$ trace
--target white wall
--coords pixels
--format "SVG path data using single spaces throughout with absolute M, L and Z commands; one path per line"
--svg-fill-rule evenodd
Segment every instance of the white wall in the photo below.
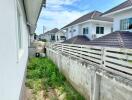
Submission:
M 70 27 L 68 27 L 68 30 L 66 34 L 67 34 L 67 39 L 71 39 L 69 38 L 79 35 L 83 35 L 83 28 L 88 27 L 89 29 L 89 34 L 84 34 L 91 40 L 93 40 L 93 35 L 95 34 L 97 39 L 98 38 L 100 37 L 108 34 L 112 32 L 111 31 L 113 24 L 108 22 L 96 21 L 89 21 L 91 22 L 87 22 L 80 24 Z M 96 34 L 96 28 L 97 26 L 104 27 L 104 34 Z M 76 31 L 71 33 L 70 30 L 74 30 L 75 28 Z
M 23 41 L 23 49 L 18 54 L 18 50 L 17 31 L 17 11 L 16 0 L 2 0 L 0 4 L 0 28 L 0 49 L 1 47 L 0 52 L 0 100 L 19 100 L 20 93 L 22 84 L 24 78 L 24 74 L 26 66 L 28 55 L 28 33 L 26 24 L 24 15 L 23 14 L 22 31 L 23 37 L 22 35 Z M 18 56 L 19 54 L 19 58 Z
M 92 33 L 97 35 L 96 36 L 96 38 L 98 38 L 108 34 L 112 32 L 112 27 L 114 26 L 110 23 L 96 23 L 96 22 L 92 24 Z M 96 34 L 96 28 L 96 27 L 100 26 L 98 27 L 104 27 L 104 34 Z M 91 35 L 90 38 L 91 39 L 93 39 Z
M 60 31 L 55 34 L 55 38 L 56 42 L 63 42 L 65 40 L 61 40 L 61 36 L 65 36 L 65 33 L 61 31 Z M 57 37 L 58 35 L 58 39 L 57 41 Z
M 51 35 L 47 34 L 44 36 L 44 40 L 45 38 L 49 43 L 51 39 Z
M 75 36 L 79 35 L 79 25 L 76 25 L 69 27 L 67 33 L 67 39 L 69 39 Z M 76 31 L 73 31 L 74 30 Z
M 131 18 L 132 16 L 132 9 L 126 11 L 124 11 L 114 15 L 113 17 L 114 19 L 113 29 L 114 28 L 113 30 L 115 31 L 119 31 L 120 29 L 120 20 L 122 19 Z
M 92 34 L 96 34 L 93 32 L 93 28 L 92 23 L 88 22 L 81 24 L 80 27 L 80 35 L 83 35 L 83 28 L 84 28 L 88 27 L 89 29 L 89 33 L 87 34 L 84 35 L 86 36 L 90 39 L 92 39 L 91 36 L 92 38 Z

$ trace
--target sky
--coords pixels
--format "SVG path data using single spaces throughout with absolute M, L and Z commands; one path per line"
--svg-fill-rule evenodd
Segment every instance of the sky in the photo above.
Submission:
M 46 7 L 47 8 L 43 8 L 41 12 L 40 16 L 38 20 L 36 32 L 38 35 L 43 33 L 43 25 L 44 27 L 44 32 L 45 32 L 54 28 L 59 28 L 59 29 L 63 27 L 73 21 L 82 16 L 83 16 L 83 15 L 95 10 L 99 11 L 104 12 L 121 3 L 127 0 L 47 0 Z

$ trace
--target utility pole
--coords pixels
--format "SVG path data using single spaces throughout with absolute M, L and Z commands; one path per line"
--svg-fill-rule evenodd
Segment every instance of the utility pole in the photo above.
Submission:
M 43 35 L 44 33 L 46 28 L 47 27 L 43 26 Z

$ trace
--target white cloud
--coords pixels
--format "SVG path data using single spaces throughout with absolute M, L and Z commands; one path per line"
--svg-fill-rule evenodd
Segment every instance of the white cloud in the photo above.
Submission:
M 59 28 L 61 28 L 66 25 L 78 18 L 83 15 L 87 13 L 89 11 L 83 11 L 71 10 L 73 9 L 69 10 L 68 10 L 62 6 L 60 5 L 71 5 L 75 2 L 79 0 L 48 0 L 47 4 L 47 8 L 46 9 L 44 8 L 41 13 L 40 18 L 38 22 L 38 26 L 36 31 L 38 34 L 42 34 L 43 30 L 42 28 L 44 24 L 45 28 L 46 26 L 46 31 L 56 27 Z
M 78 0 L 48 0 L 47 2 L 47 6 L 48 4 L 53 5 L 70 5 L 77 1 L 80 1 Z

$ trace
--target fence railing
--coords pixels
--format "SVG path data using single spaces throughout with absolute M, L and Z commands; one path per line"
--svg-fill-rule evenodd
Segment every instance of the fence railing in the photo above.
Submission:
M 47 47 L 60 53 L 65 53 L 71 55 L 69 56 L 74 56 L 85 60 L 93 63 L 97 65 L 102 68 L 106 69 L 107 70 L 114 71 L 119 73 L 123 73 L 128 75 L 132 75 L 132 49 L 121 48 L 105 47 L 96 46 L 84 45 L 68 44 L 57 43 L 53 44 L 52 43 L 48 43 Z

